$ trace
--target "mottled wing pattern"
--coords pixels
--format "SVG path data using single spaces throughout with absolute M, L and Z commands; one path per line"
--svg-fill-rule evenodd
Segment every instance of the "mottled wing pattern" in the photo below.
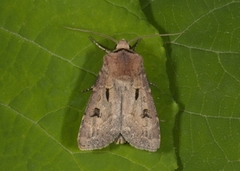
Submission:
M 159 123 L 156 110 L 143 66 L 142 57 L 130 49 L 129 50 L 129 45 L 124 39 L 117 44 L 116 49 L 112 52 L 105 55 L 103 66 L 100 72 L 96 83 L 93 88 L 93 91 L 83 117 L 78 136 L 78 145 L 80 149 L 85 150 L 101 149 L 101 148 L 105 147 L 115 140 L 118 143 L 122 143 L 126 141 L 131 145 L 139 149 L 150 151 L 156 151 L 160 145 L 160 132 Z M 94 43 L 107 52 L 109 52 L 95 42 Z
M 120 133 L 120 103 L 112 103 L 112 101 L 120 101 L 119 96 L 116 96 L 116 94 L 113 90 L 113 88 L 108 89 L 105 86 L 107 71 L 106 65 L 103 66 L 100 72 L 97 80 L 93 88 L 93 91 L 84 114 L 80 128 L 78 136 L 78 145 L 81 150 L 91 150 L 104 148 L 116 139 Z M 108 95 L 111 94 L 111 96 Z
M 122 126 L 121 133 L 125 140 L 131 145 L 139 149 L 150 151 L 156 151 L 160 146 L 160 134 L 159 121 L 157 116 L 157 112 L 155 107 L 149 86 L 149 85 L 144 71 L 142 67 L 142 74 L 140 74 L 138 79 L 142 84 L 134 86 L 131 82 L 128 83 L 133 85 L 128 85 L 129 89 L 125 89 L 126 92 L 123 93 L 122 108 L 125 110 L 122 110 Z M 128 100 L 131 98 L 133 100 Z

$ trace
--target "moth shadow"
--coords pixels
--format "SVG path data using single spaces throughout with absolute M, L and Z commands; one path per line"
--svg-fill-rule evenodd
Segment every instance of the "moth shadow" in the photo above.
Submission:
M 74 81 L 72 91 L 68 101 L 68 105 L 64 115 L 62 127 L 61 132 L 61 136 L 60 140 L 61 142 L 66 148 L 71 149 L 75 151 L 79 150 L 78 148 L 77 141 L 78 133 L 81 121 L 81 119 L 83 115 L 89 98 L 91 93 L 91 91 L 83 92 L 85 90 L 89 88 L 94 84 L 97 77 L 92 73 L 90 71 L 94 70 L 93 72 L 97 73 L 99 70 L 101 66 L 102 60 L 103 55 L 96 55 L 96 50 L 94 50 L 94 46 L 91 47 L 91 48 L 87 50 L 87 52 L 84 56 L 85 61 L 84 61 L 82 69 L 73 66 L 75 75 L 77 75 L 77 79 Z M 81 59 L 81 56 L 76 57 Z M 98 54 L 100 53 L 97 50 Z M 96 64 L 97 66 L 93 65 Z M 76 65 L 78 65 L 77 62 Z M 95 62 L 98 61 L 100 62 Z
M 180 111 L 176 114 L 175 121 L 172 133 L 174 146 L 176 149 L 176 153 L 178 165 L 179 166 L 177 170 L 179 171 L 183 170 L 183 165 L 179 154 L 180 146 L 180 136 L 181 120 L 181 116 L 185 107 L 185 106 L 181 101 L 179 97 L 179 89 L 176 77 L 176 69 L 177 65 L 174 59 L 172 59 L 172 49 L 170 41 L 170 37 L 166 36 L 168 37 L 162 37 L 162 38 L 165 43 L 164 42 L 164 47 L 166 51 L 167 60 L 166 65 L 166 69 L 169 81 L 170 89 L 174 99 L 178 104 Z M 157 23 L 153 14 L 152 5 L 153 4 L 147 2 L 143 0 L 140 0 L 140 4 L 146 17 L 151 24 L 158 30 L 160 34 L 169 34 L 169 32 L 162 27 L 158 22 Z M 164 135 L 164 131 L 162 134 L 163 137 L 168 135 Z M 164 146 L 164 141 L 163 144 Z M 161 146 L 160 149 L 161 151 Z

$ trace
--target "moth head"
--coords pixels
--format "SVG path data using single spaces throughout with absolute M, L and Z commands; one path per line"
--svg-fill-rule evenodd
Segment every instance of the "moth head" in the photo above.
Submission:
M 130 49 L 129 43 L 124 39 L 123 39 L 119 41 L 116 46 L 116 50 L 121 49 Z
M 73 28 L 65 26 L 64 27 L 64 28 L 72 30 L 74 30 L 82 32 L 91 33 L 108 39 L 116 43 L 116 47 L 115 50 L 124 49 L 135 51 L 135 49 L 141 39 L 143 39 L 153 37 L 159 36 L 163 37 L 164 36 L 168 36 L 179 35 L 183 33 L 184 32 L 169 34 L 157 34 L 147 35 L 139 37 L 133 39 L 128 42 L 124 39 L 118 41 L 112 37 L 102 33 L 96 32 L 91 30 L 87 30 L 78 28 Z M 108 50 L 99 44 L 92 38 L 90 36 L 90 40 L 95 44 L 101 49 L 108 53 L 112 52 L 109 50 Z M 131 44 L 133 42 L 135 42 L 136 43 L 132 46 L 128 45 Z

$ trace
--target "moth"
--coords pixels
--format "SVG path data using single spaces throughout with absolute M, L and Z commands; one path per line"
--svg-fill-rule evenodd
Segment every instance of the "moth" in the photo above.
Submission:
M 160 147 L 160 132 L 159 121 L 149 85 L 143 65 L 143 58 L 133 50 L 139 41 L 138 40 L 132 48 L 127 41 L 123 39 L 118 42 L 115 49 L 113 51 L 109 51 L 92 39 L 93 43 L 103 50 L 107 53 L 104 57 L 102 67 L 98 75 L 96 82 L 92 88 L 92 92 L 81 123 L 78 135 L 78 147 L 82 150 L 91 150 L 104 148 L 113 142 L 120 144 L 127 142 L 132 146 L 138 149 L 154 152 Z

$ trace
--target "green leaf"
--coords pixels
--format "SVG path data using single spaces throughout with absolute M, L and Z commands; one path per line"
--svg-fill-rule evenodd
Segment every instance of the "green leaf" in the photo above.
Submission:
M 118 145 L 112 144 L 105 149 L 88 152 L 80 151 L 77 146 L 77 136 L 79 127 L 90 93 L 80 92 L 92 86 L 101 67 L 104 53 L 89 41 L 88 37 L 93 36 L 100 44 L 113 49 L 115 45 L 105 38 L 90 34 L 66 29 L 65 26 L 91 30 L 111 36 L 118 40 L 124 38 L 128 40 L 141 36 L 159 33 L 149 22 L 142 10 L 138 1 L 83 1 L 72 0 L 67 2 L 63 1 L 24 1 L 1 1 L 0 6 L 0 61 L 0 135 L 1 139 L 0 148 L 0 166 L 5 170 L 97 170 L 153 170 L 173 170 L 177 168 L 177 164 L 173 142 L 173 137 L 172 133 L 175 121 L 175 115 L 178 111 L 178 107 L 172 97 L 169 87 L 168 77 L 166 71 L 166 57 L 161 38 L 157 37 L 142 40 L 137 48 L 137 53 L 143 56 L 145 69 L 149 80 L 158 86 L 152 86 L 152 92 L 160 120 L 161 128 L 161 147 L 157 152 L 153 153 L 136 149 L 128 145 Z
M 240 31 L 239 27 L 240 15 L 239 0 L 215 1 L 211 0 L 199 1 L 140 1 L 98 1 L 94 0 L 86 1 L 81 0 L 61 1 L 11 1 L 1 0 L 0 5 L 0 134 L 1 139 L 0 148 L 0 164 L 3 170 L 136 170 L 191 170 L 237 170 L 240 166 L 240 129 L 239 98 L 240 90 L 239 53 Z M 161 126 L 161 147 L 157 152 L 152 153 L 136 149 L 128 145 L 118 145 L 112 144 L 105 149 L 88 152 L 83 152 L 78 149 L 76 140 L 79 127 L 90 93 L 80 92 L 92 86 L 102 65 L 102 60 L 105 53 L 91 43 L 87 37 L 91 36 L 106 47 L 114 49 L 114 43 L 101 36 L 65 29 L 64 26 L 79 28 L 96 31 L 113 37 L 118 40 L 124 38 L 128 40 L 141 36 L 159 33 L 182 33 L 176 36 L 163 37 L 165 50 L 162 46 L 163 42 L 161 37 L 153 37 L 142 40 L 135 51 L 144 57 L 144 65 L 149 81 L 157 85 L 151 87 Z M 178 111 L 178 107 L 174 100 L 180 105 L 180 112 L 175 116 Z
M 168 54 L 167 69 L 170 82 L 170 87 L 175 99 L 180 106 L 180 112 L 177 116 L 174 132 L 174 146 L 175 144 L 178 160 L 179 170 L 189 171 L 204 170 L 239 170 L 240 166 L 240 127 L 239 100 L 240 88 L 240 52 L 239 48 L 240 38 L 239 19 L 240 21 L 240 0 L 233 1 L 229 0 L 225 1 L 214 1 L 210 0 L 204 1 L 187 1 L 183 2 L 170 0 L 166 1 L 161 1 L 143 2 L 142 7 L 150 23 L 162 33 L 169 33 L 184 32 L 177 37 L 171 37 L 171 44 L 166 44 L 166 50 Z

